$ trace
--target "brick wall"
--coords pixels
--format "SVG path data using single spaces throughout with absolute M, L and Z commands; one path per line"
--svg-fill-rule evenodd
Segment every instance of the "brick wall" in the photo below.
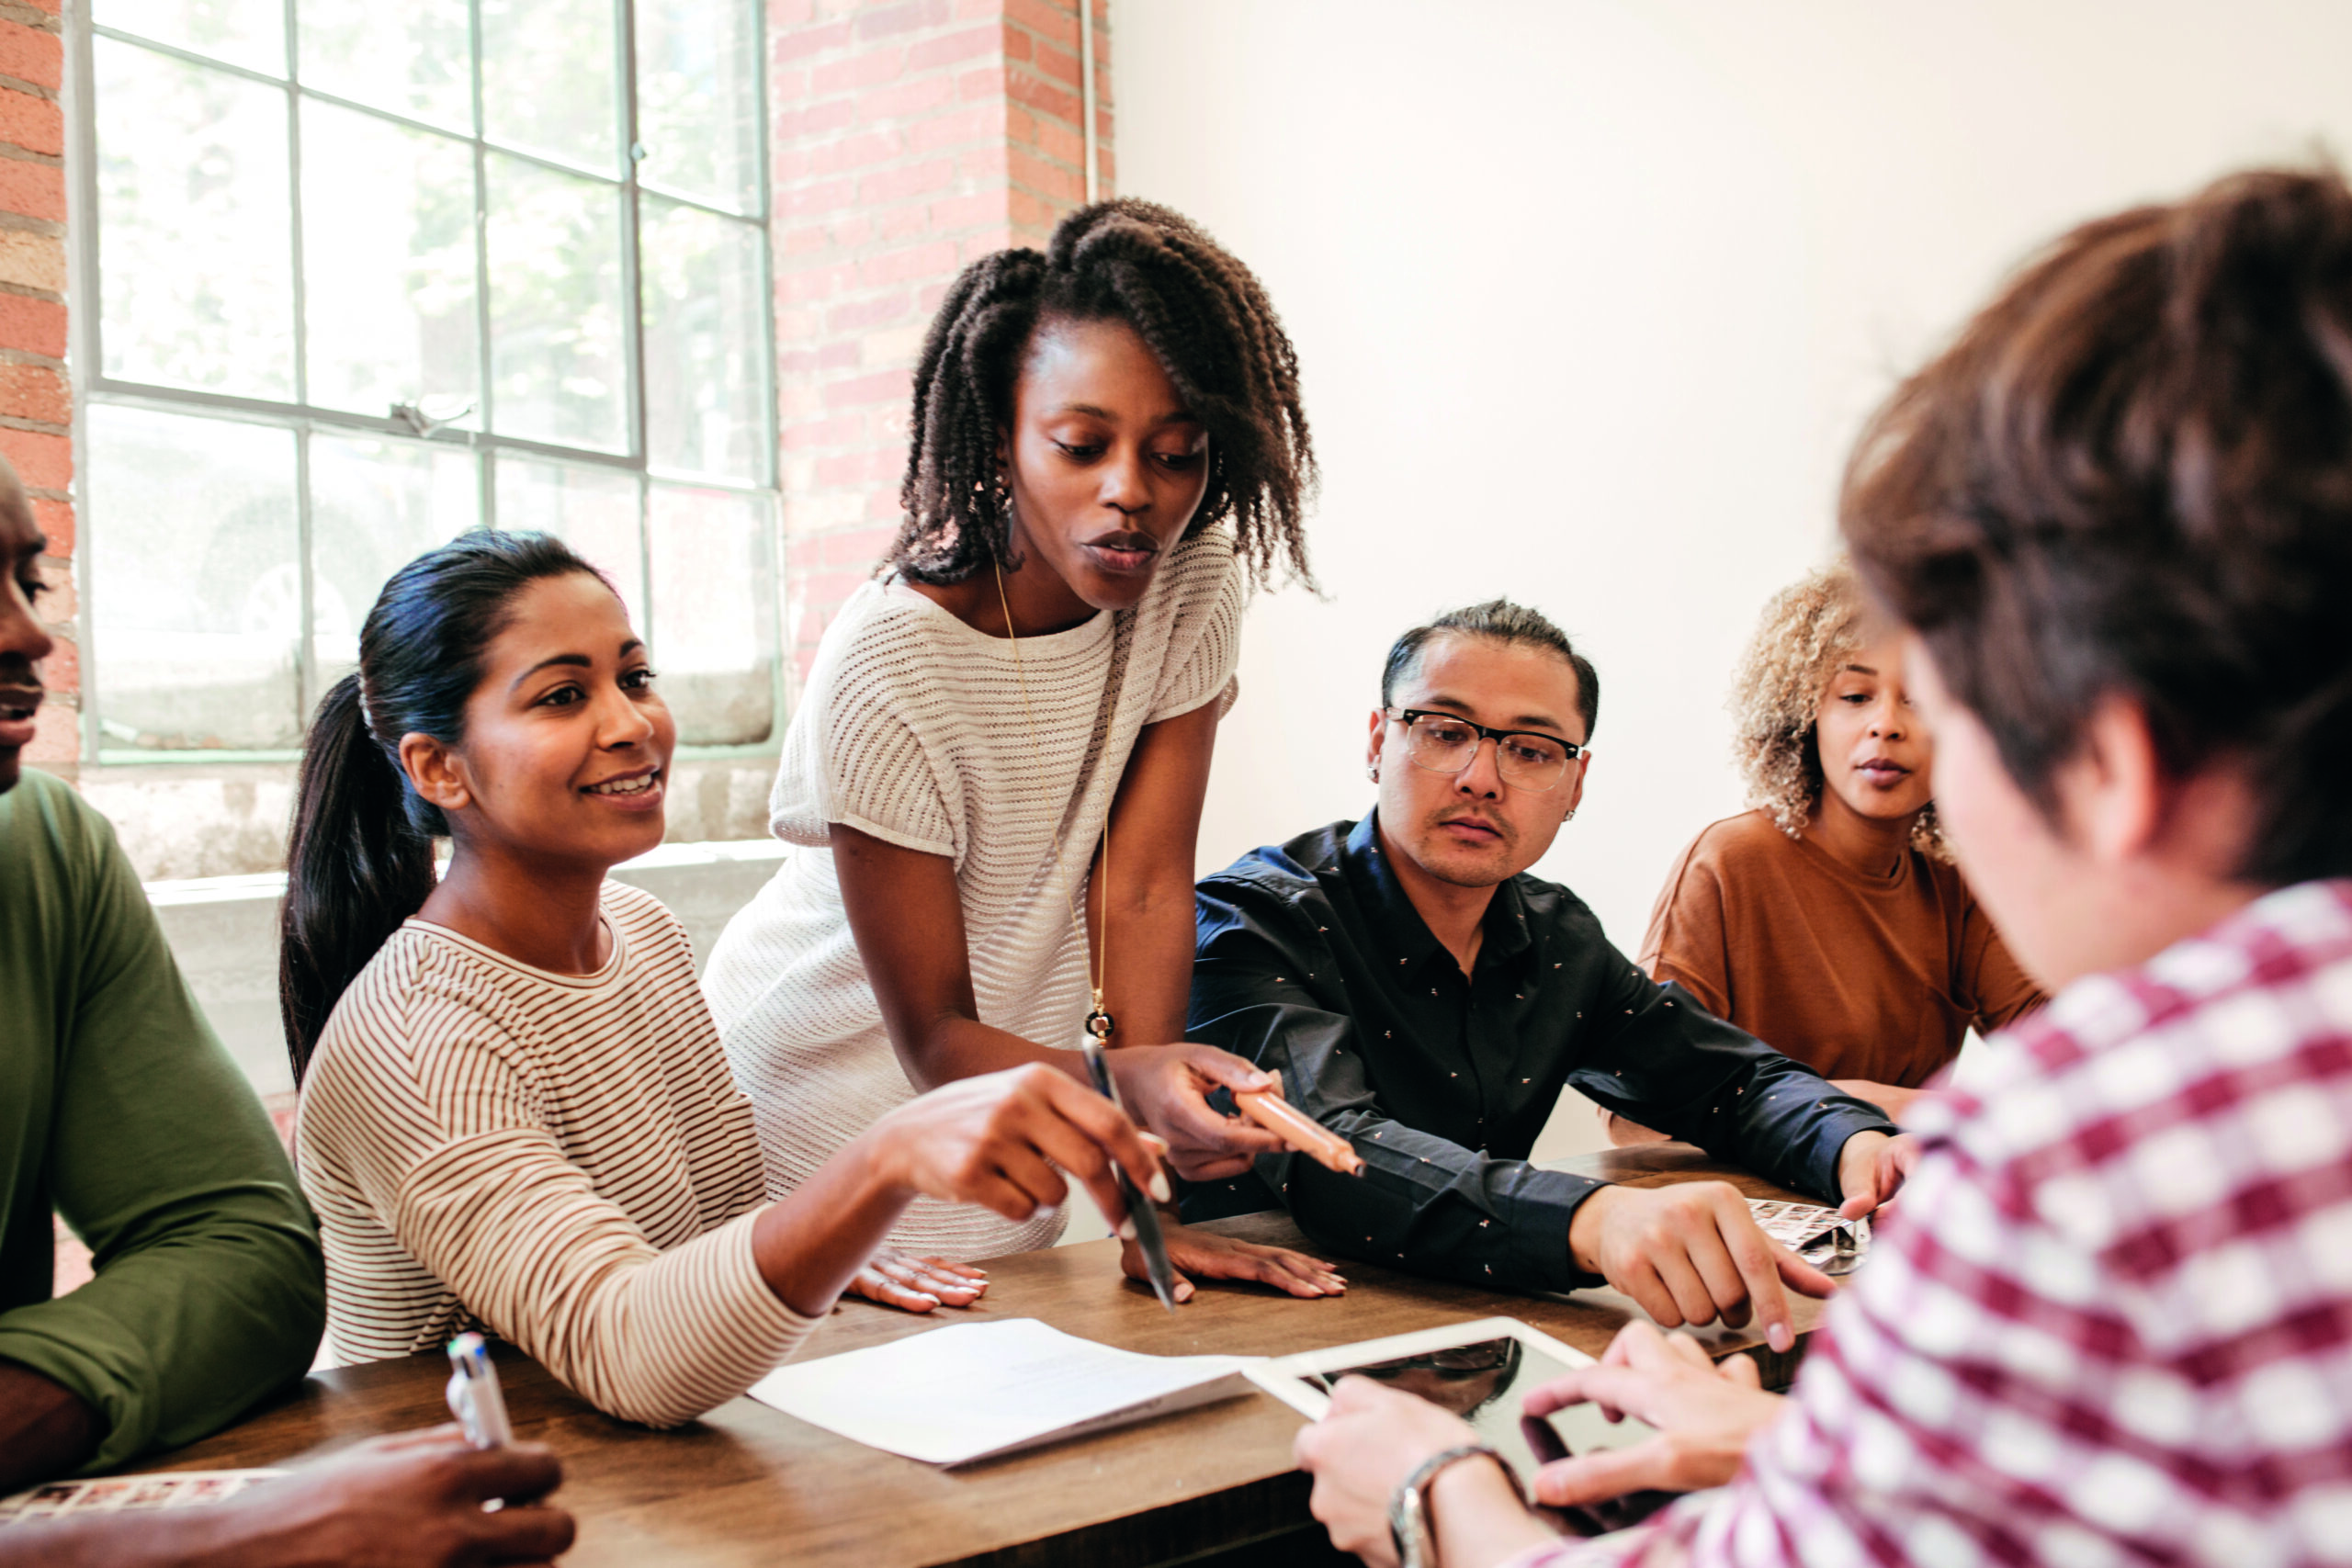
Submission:
M 803 676 L 829 615 L 868 573 L 896 525 L 910 369 L 931 314 L 955 274 L 977 256 L 1010 244 L 1043 245 L 1056 221 L 1085 199 L 1079 5 L 1092 5 L 1100 193 L 1114 190 L 1109 0 L 769 0 L 769 37 L 780 441 L 789 644 Z M 45 673 L 51 694 L 29 761 L 72 777 L 78 755 L 79 681 L 73 558 L 71 398 L 65 377 L 67 276 L 60 0 L 0 0 L 0 448 L 18 468 L 51 543 L 42 609 L 60 634 Z
M 1056 221 L 1084 200 L 1080 3 L 1093 5 L 1099 192 L 1112 188 L 1109 0 L 771 0 L 769 20 L 780 451 L 788 599 L 786 635 L 803 677 L 829 615 L 865 577 L 895 531 L 912 367 L 932 313 L 957 271 L 979 255 L 1012 244 L 1043 245 Z
M 40 613 L 56 626 L 58 647 L 43 669 L 50 693 L 28 761 L 71 776 L 77 759 L 79 671 L 74 626 L 77 612 L 70 563 L 75 541 L 72 504 L 71 394 L 64 373 L 67 330 L 63 121 L 58 96 L 63 73 L 59 0 L 0 0 L 0 451 L 13 463 L 34 501 L 35 516 L 51 542 L 42 570 L 51 589 L 40 601 Z

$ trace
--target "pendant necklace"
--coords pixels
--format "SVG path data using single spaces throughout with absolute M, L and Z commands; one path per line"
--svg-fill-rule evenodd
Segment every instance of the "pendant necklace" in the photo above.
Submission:
M 1107 977 L 1108 902 L 1111 849 L 1111 826 L 1107 808 L 1101 840 L 1101 862 L 1104 894 L 1098 934 L 1089 952 L 1090 1010 L 1083 1026 L 1085 1033 L 1107 1046 L 1115 1023 L 1105 1006 L 1104 987 Z M 1040 794 L 1044 793 L 1047 782 L 1022 658 L 1001 565 L 991 562 L 1022 699 L 1028 742 Z M 1071 878 L 1066 870 L 1063 874 L 1065 901 L 1070 911 L 1073 929 L 1083 947 L 1089 946 L 1082 909 Z M 1058 833 L 1053 845 L 1057 861 L 1063 840 Z

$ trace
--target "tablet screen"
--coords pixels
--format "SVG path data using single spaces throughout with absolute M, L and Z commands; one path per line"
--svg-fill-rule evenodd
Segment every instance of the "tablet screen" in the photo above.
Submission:
M 1520 1416 L 1525 1393 L 1566 1373 L 1572 1369 L 1512 1337 L 1501 1337 L 1322 1373 L 1303 1373 L 1304 1380 L 1329 1394 L 1340 1377 L 1363 1375 L 1425 1399 L 1462 1417 L 1526 1480 L 1545 1461 L 1560 1455 L 1535 1452 Z M 1592 1404 L 1583 1404 L 1555 1413 L 1548 1422 L 1569 1455 L 1629 1445 L 1652 1436 L 1651 1428 L 1630 1418 L 1613 1425 Z

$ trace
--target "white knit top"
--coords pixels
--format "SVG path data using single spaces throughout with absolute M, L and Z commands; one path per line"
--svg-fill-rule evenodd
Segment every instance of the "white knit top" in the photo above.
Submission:
M 750 1109 L 734 1086 L 695 979 L 692 951 L 679 922 L 649 893 L 607 882 L 601 897 L 612 956 L 595 975 L 566 976 L 526 966 L 447 929 L 413 919 L 392 936 L 337 1003 L 304 1080 L 298 1135 L 301 1184 L 320 1221 L 326 1260 L 331 1345 L 344 1360 L 372 1359 L 437 1348 L 458 1331 L 480 1325 L 514 1343 L 607 1414 L 655 1425 L 680 1424 L 740 1393 L 786 1359 L 813 1325 L 775 1296 L 752 1262 L 752 1226 L 764 1192 Z
M 829 626 L 786 739 L 771 802 L 771 830 L 793 846 L 774 878 L 726 927 L 703 977 L 731 1066 L 752 1104 L 772 1196 L 794 1189 L 850 1139 L 915 1094 L 891 1046 L 846 919 L 827 833 L 833 822 L 954 862 L 980 1020 L 1045 1045 L 1073 1048 L 1089 1004 L 1086 948 L 1072 922 L 1113 796 L 1141 728 L 1220 698 L 1232 684 L 1246 583 L 1228 530 L 1217 526 L 1177 545 L 1134 611 L 1101 614 L 1068 631 L 1018 638 L 1019 673 L 1012 641 L 981 633 L 902 583 L 867 582 Z M 1048 1245 L 1061 1234 L 1058 1210 L 1014 1224 L 984 1210 L 917 1200 L 890 1238 L 902 1247 L 976 1258 Z M 1035 732 L 1034 754 L 1019 676 L 1024 673 Z

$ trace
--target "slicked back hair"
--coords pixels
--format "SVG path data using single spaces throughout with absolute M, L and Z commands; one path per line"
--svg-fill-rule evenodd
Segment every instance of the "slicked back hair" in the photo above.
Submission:
M 1567 636 L 1540 612 L 1499 598 L 1449 611 L 1402 634 L 1390 648 L 1384 669 L 1381 688 L 1383 708 L 1391 707 L 1396 686 L 1417 671 L 1424 646 L 1433 637 L 1444 634 L 1478 637 L 1505 644 L 1540 648 L 1555 653 L 1570 664 L 1577 678 L 1578 708 L 1589 742 L 1596 726 L 1600 695 L 1599 677 L 1590 661 L 1576 650 Z
M 392 933 L 422 907 L 435 887 L 434 840 L 450 832 L 443 811 L 416 794 L 397 757 L 402 738 L 418 732 L 454 745 L 463 741 L 467 706 L 482 678 L 482 660 L 490 645 L 511 622 L 515 597 L 537 581 L 577 574 L 603 576 L 561 541 L 538 533 L 476 531 L 426 552 L 390 576 L 361 626 L 356 669 L 324 694 L 307 736 L 289 841 L 288 885 L 281 910 L 280 1012 L 298 1087 L 337 1000 Z
M 996 483 L 1001 433 L 1012 425 L 1014 384 L 1037 326 L 1055 320 L 1125 321 L 1141 336 L 1208 437 L 1209 477 L 1187 536 L 1228 517 L 1254 580 L 1263 583 L 1279 563 L 1311 587 L 1302 523 L 1317 478 L 1293 346 L 1256 276 L 1196 225 L 1166 207 L 1118 197 L 1080 209 L 1057 225 L 1046 253 L 1022 247 L 996 252 L 972 264 L 956 279 L 932 323 L 914 378 L 909 460 L 900 491 L 902 521 L 888 563 L 911 580 L 933 583 L 958 582 L 995 562 L 1012 567 L 1010 512 Z
M 1987 729 L 2008 776 L 2055 822 L 2057 771 L 2079 754 L 2098 705 L 2122 696 L 2144 711 L 2162 767 L 2176 779 L 2223 765 L 2242 778 L 2254 798 L 2239 876 L 2264 886 L 2352 874 L 2352 192 L 2337 171 L 2240 173 L 2177 203 L 2139 208 L 2078 227 L 2026 266 L 1938 358 L 1903 384 L 1865 431 L 1844 483 L 1841 523 L 1859 572 L 1890 610 L 1920 635 L 1946 687 Z

